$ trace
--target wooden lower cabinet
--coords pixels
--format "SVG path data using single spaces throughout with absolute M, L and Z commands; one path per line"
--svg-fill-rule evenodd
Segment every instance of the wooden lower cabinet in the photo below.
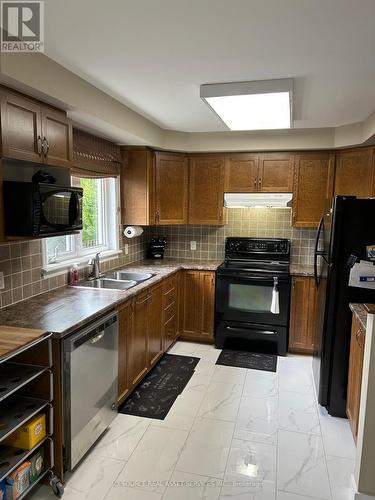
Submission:
M 164 280 L 163 293 L 163 329 L 164 351 L 168 350 L 171 345 L 176 341 L 179 333 L 179 325 L 178 321 L 179 315 L 179 289 L 180 273 L 177 273 L 172 276 Z
M 130 389 L 137 385 L 146 373 L 148 369 L 148 345 L 147 332 L 148 322 L 147 318 L 149 298 L 150 296 L 148 291 L 146 291 L 137 296 L 134 300 L 133 305 L 134 316 L 132 328 L 128 332 L 128 354 L 127 358 L 128 370 L 128 381 Z
M 182 338 L 193 340 L 213 341 L 214 325 L 215 284 L 215 272 L 211 271 L 184 271 L 182 275 L 181 284 L 181 302 L 180 333 Z
M 148 368 L 152 367 L 161 357 L 164 349 L 163 345 L 162 324 L 163 291 L 163 284 L 161 283 L 154 286 L 151 290 L 149 300 L 147 306 L 147 319 L 148 323 L 147 327 L 148 347 Z
M 130 373 L 128 373 L 128 339 L 131 334 L 132 336 L 133 324 L 133 301 L 128 301 L 118 307 L 118 325 L 119 329 L 118 346 L 119 351 L 118 362 L 118 401 L 123 400 L 128 394 L 130 389 L 129 378 Z
M 292 276 L 292 283 L 290 318 L 289 345 L 289 352 L 293 352 L 305 354 L 312 354 L 314 350 L 315 327 L 316 317 L 316 302 L 317 298 L 314 278 L 302 276 Z
M 353 315 L 350 350 L 348 383 L 347 398 L 347 406 L 346 411 L 354 438 L 356 441 L 358 430 L 361 391 L 363 362 L 365 338 L 365 331 L 361 325 L 357 317 Z

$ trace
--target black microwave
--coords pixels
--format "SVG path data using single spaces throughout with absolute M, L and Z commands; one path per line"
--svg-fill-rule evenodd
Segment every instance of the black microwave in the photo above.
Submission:
M 70 187 L 44 183 L 9 181 L 3 181 L 4 205 L 5 233 L 8 236 L 52 236 L 58 233 L 68 233 L 82 229 L 82 211 L 83 189 L 79 187 Z

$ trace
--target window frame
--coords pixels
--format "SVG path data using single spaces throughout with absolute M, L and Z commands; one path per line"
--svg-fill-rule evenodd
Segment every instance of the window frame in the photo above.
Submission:
M 102 210 L 100 215 L 101 219 L 100 230 L 105 232 L 105 244 L 84 248 L 82 237 L 82 230 L 77 234 L 68 234 L 65 236 L 71 240 L 70 246 L 73 250 L 69 253 L 65 252 L 65 258 L 60 258 L 55 262 L 48 262 L 46 245 L 48 238 L 43 238 L 42 253 L 42 273 L 47 274 L 71 267 L 73 264 L 77 264 L 81 267 L 85 267 L 90 259 L 95 256 L 96 253 L 100 252 L 102 258 L 109 258 L 118 255 L 122 253 L 119 247 L 119 238 L 118 234 L 120 209 L 119 204 L 119 177 L 115 178 L 102 178 L 103 183 L 102 204 L 104 201 L 104 210 Z

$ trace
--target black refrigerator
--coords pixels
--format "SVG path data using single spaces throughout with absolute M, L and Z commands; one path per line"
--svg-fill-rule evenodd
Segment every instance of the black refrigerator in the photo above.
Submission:
M 325 212 L 320 222 L 315 243 L 314 262 L 315 283 L 317 288 L 317 313 L 315 343 L 316 345 L 313 360 L 313 375 L 319 404 L 326 407 L 329 414 L 340 417 L 346 417 L 346 401 L 352 314 L 349 307 L 350 302 L 364 302 L 375 303 L 375 290 L 348 286 L 352 255 L 362 260 L 366 259 L 366 245 L 375 245 L 375 199 L 358 199 L 354 197 L 338 196 L 331 200 L 327 200 Z

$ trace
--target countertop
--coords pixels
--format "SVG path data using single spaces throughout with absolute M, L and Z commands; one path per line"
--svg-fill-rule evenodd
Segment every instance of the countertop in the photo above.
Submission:
M 37 340 L 42 337 L 47 333 L 45 331 L 37 329 L 21 328 L 17 328 L 9 326 L 0 326 L 0 361 L 7 357 L 11 354 L 30 344 L 30 346 Z
M 291 275 L 300 276 L 314 276 L 314 266 L 312 265 L 298 264 L 291 264 L 290 267 L 290 273 Z
M 352 310 L 353 314 L 355 314 L 364 330 L 366 329 L 367 317 L 368 312 L 363 304 L 354 303 L 350 303 L 349 305 L 351 310 Z
M 120 267 L 129 271 L 149 272 L 155 275 L 152 278 L 126 291 L 81 288 L 68 286 L 35 296 L 31 298 L 0 310 L 0 325 L 22 328 L 40 329 L 46 332 L 52 332 L 55 336 L 62 337 L 72 332 L 81 326 L 109 311 L 121 303 L 134 296 L 168 276 L 181 269 L 200 270 L 210 270 L 215 271 L 222 261 L 212 261 L 162 259 L 164 260 L 144 260 Z

